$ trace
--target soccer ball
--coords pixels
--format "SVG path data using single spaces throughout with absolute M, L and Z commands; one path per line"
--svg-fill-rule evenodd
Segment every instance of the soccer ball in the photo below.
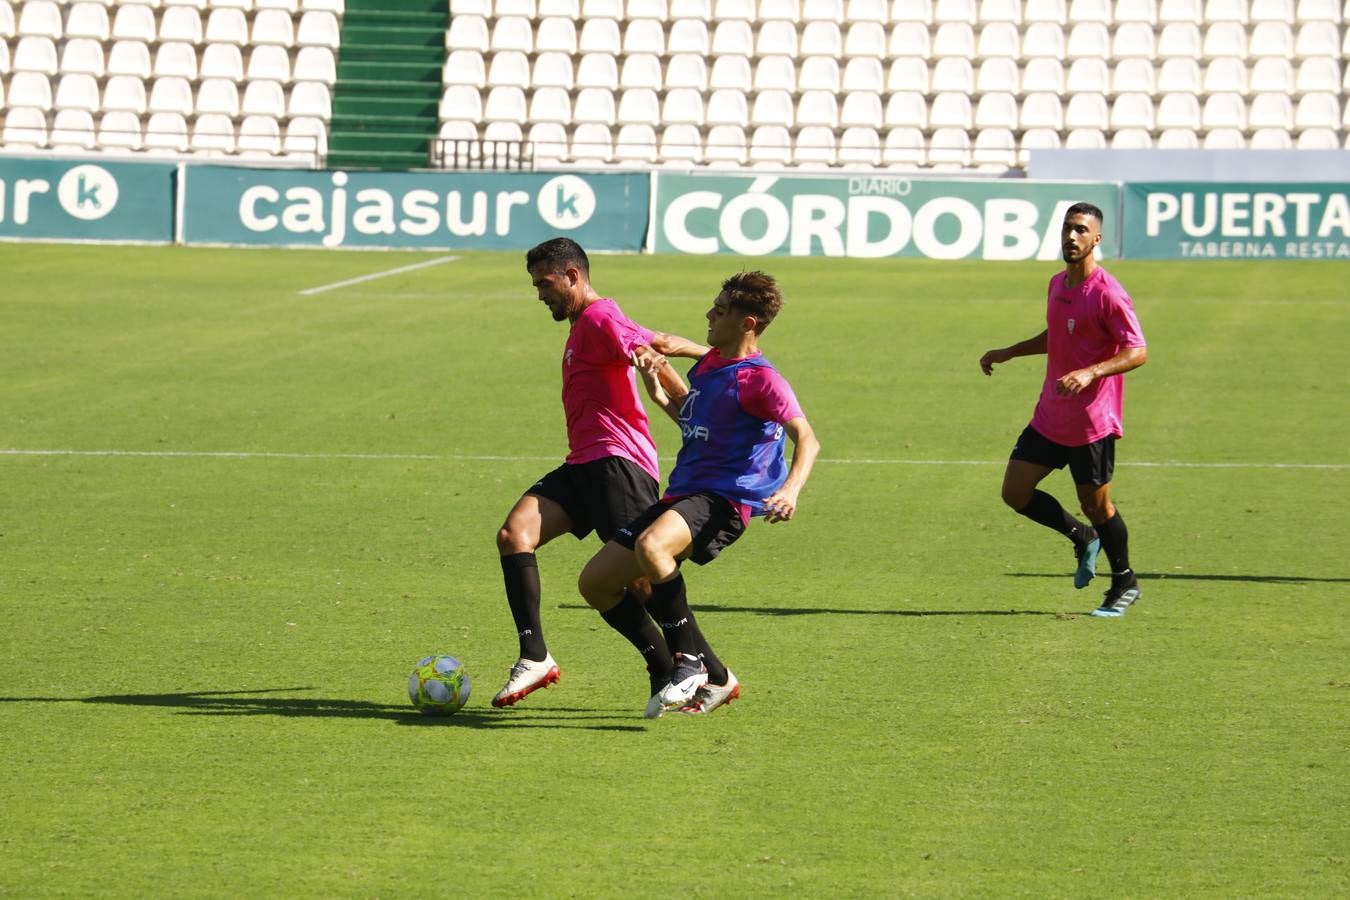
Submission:
M 447 655 L 426 656 L 418 662 L 409 678 L 408 691 L 412 704 L 423 713 L 437 715 L 450 715 L 462 708 L 468 700 L 471 689 L 470 678 L 462 663 L 454 657 Z

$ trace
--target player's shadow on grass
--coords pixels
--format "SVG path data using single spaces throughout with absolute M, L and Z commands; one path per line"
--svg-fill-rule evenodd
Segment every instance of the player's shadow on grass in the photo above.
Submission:
M 643 726 L 596 723 L 630 715 L 630 711 L 565 708 L 502 711 L 469 707 L 449 716 L 427 716 L 407 706 L 328 698 L 280 697 L 272 695 L 313 690 L 307 686 L 249 691 L 207 691 L 149 694 L 102 695 L 80 698 L 18 697 L 0 697 L 0 702 L 76 703 L 168 708 L 187 715 L 228 716 L 277 716 L 297 718 L 333 718 L 382 719 L 406 726 L 429 726 L 478 728 L 575 728 L 605 731 L 646 731 Z
M 1140 572 L 1136 575 L 1140 580 L 1173 581 L 1206 581 L 1274 584 L 1325 584 L 1350 583 L 1350 578 L 1301 576 L 1293 575 L 1243 575 L 1187 573 L 1161 573 L 1153 574 Z M 1045 578 L 1062 579 L 1066 577 L 1063 573 L 1009 572 L 1005 573 L 1008 577 L 1023 578 Z
M 709 604 L 691 604 L 691 609 L 697 613 L 745 613 L 768 616 L 843 615 L 917 617 L 960 616 L 1062 616 L 1060 612 L 1037 610 L 1000 609 L 964 610 L 855 609 L 843 608 L 748 606 Z M 585 604 L 559 604 L 562 609 L 591 609 Z

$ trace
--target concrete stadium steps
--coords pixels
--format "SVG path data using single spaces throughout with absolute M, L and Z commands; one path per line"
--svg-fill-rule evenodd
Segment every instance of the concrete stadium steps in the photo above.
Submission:
M 426 166 L 429 142 L 436 136 L 438 107 L 441 91 L 441 71 L 445 56 L 444 37 L 449 18 L 446 0 L 348 0 L 344 16 L 330 129 L 328 165 L 332 168 L 406 169 Z

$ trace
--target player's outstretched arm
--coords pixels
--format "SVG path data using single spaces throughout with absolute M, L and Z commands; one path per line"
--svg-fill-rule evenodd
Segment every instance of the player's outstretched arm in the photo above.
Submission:
M 787 478 L 782 486 L 764 502 L 766 522 L 771 523 L 790 520 L 795 514 L 800 492 L 809 477 L 820 449 L 820 445 L 806 417 L 797 417 L 785 423 L 784 427 L 793 443 L 794 451 Z
M 979 363 L 984 374 L 991 375 L 995 364 L 1005 363 L 1014 358 L 1031 355 L 1043 354 L 1047 352 L 1047 332 L 1043 331 L 1038 335 L 1010 346 L 986 351 L 980 359 Z
M 678 335 L 660 332 L 655 332 L 650 346 L 659 353 L 665 356 L 669 356 L 696 359 L 700 358 L 708 353 L 710 348 Z
M 680 375 L 664 356 L 647 344 L 632 352 L 633 363 L 641 377 L 650 397 L 672 420 L 678 423 L 680 410 L 689 389 Z

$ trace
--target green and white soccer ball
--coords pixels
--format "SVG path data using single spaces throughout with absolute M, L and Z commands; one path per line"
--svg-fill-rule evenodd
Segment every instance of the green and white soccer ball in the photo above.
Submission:
M 409 696 L 413 705 L 425 714 L 440 715 L 450 715 L 462 708 L 470 696 L 471 680 L 463 664 L 455 657 L 443 654 L 424 657 L 419 661 L 410 676 L 408 686 Z

